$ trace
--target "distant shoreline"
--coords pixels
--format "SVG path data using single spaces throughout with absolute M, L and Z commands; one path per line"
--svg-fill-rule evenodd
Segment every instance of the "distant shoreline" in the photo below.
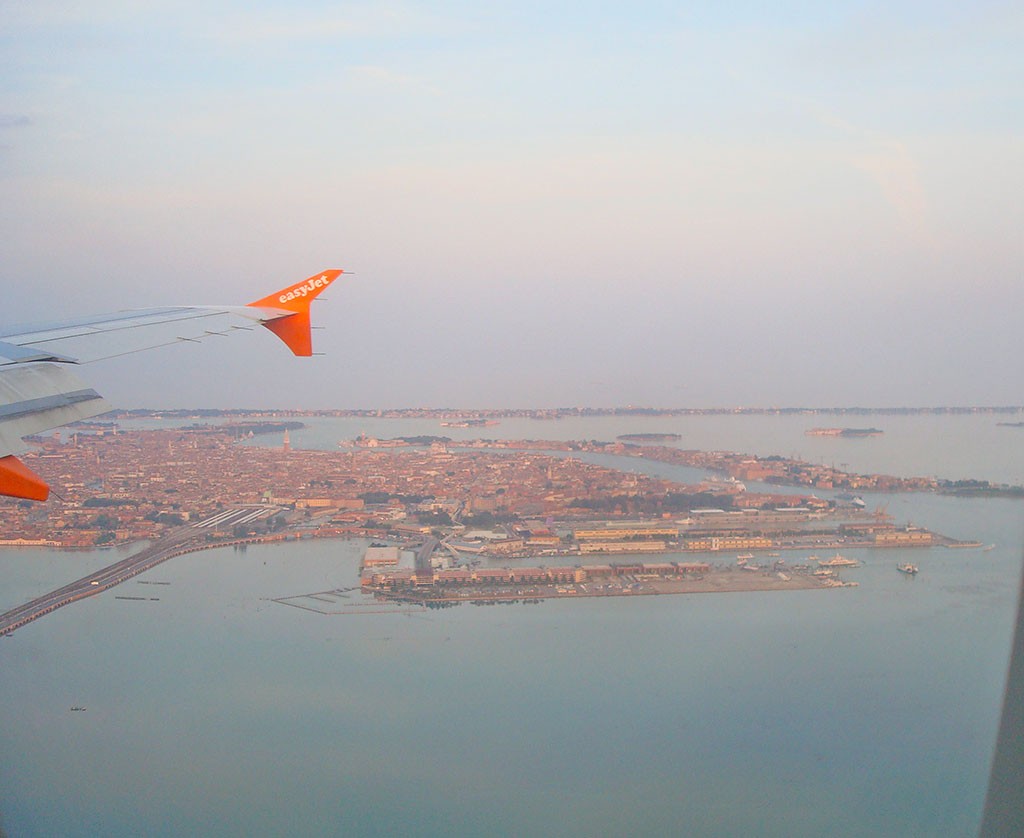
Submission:
M 206 418 L 240 416 L 266 416 L 270 417 L 297 416 L 376 418 L 454 419 L 523 418 L 551 419 L 605 416 L 684 416 L 759 415 L 957 415 L 1024 414 L 1024 405 L 977 406 L 900 406 L 878 407 L 847 406 L 791 407 L 708 407 L 700 408 L 634 407 L 484 408 L 392 408 L 311 409 L 249 408 L 225 409 L 206 408 L 180 409 L 157 409 L 139 408 L 115 410 L 102 415 L 104 419 L 193 418 Z

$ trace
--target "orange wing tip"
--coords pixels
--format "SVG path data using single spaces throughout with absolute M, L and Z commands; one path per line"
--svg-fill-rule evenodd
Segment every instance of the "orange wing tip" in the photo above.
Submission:
M 308 312 L 311 301 L 316 297 L 344 272 L 339 269 L 329 269 L 314 275 L 299 283 L 292 285 L 247 305 L 253 307 L 275 308 L 295 312 Z
M 14 455 L 8 455 L 0 458 L 0 495 L 43 501 L 47 499 L 49 494 L 49 488 L 45 481 L 26 466 Z
M 308 278 L 302 282 L 288 287 L 249 304 L 250 307 L 276 309 L 291 312 L 269 320 L 261 321 L 263 325 L 279 337 L 296 356 L 312 356 L 311 325 L 309 310 L 311 302 L 344 272 L 340 269 L 329 269 Z
M 312 355 L 311 324 L 309 312 L 298 312 L 273 320 L 265 321 L 261 324 L 278 336 L 296 356 L 307 357 Z

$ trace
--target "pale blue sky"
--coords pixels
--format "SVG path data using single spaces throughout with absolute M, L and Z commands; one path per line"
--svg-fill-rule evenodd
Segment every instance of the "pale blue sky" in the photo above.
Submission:
M 0 14 L 0 272 L 10 321 L 27 321 L 156 304 L 245 302 L 328 266 L 356 271 L 316 307 L 318 359 L 294 360 L 268 334 L 208 348 L 186 347 L 86 368 L 87 377 L 120 406 L 399 406 L 1020 404 L 1024 374 L 1024 140 L 1024 16 L 1018 3 L 506 4 L 494 10 L 475 3 L 1 3 Z

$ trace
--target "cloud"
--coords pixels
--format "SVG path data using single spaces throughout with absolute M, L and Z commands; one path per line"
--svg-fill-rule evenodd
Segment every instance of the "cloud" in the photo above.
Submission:
M 853 156 L 852 164 L 872 178 L 888 203 L 896 213 L 905 229 L 917 238 L 928 240 L 933 239 L 928 218 L 928 201 L 920 181 L 918 165 L 904 145 L 896 140 L 874 144 L 874 149 Z
M 243 18 L 223 19 L 221 24 L 205 33 L 208 38 L 231 44 L 258 43 L 269 41 L 320 41 L 352 36 L 359 33 L 361 27 L 351 19 L 332 17 L 322 17 L 299 19 L 293 16 L 260 16 L 248 15 Z
M 814 102 L 804 102 L 805 106 L 819 123 L 841 135 L 843 144 L 854 148 L 844 155 L 854 167 L 871 178 L 885 200 L 895 213 L 906 232 L 923 242 L 934 243 L 928 198 L 921 181 L 920 166 L 904 142 L 857 125 Z
M 28 116 L 20 114 L 0 114 L 0 129 L 15 128 L 23 127 L 31 125 L 32 121 Z
M 435 18 L 397 7 L 357 6 L 340 13 L 333 9 L 310 11 L 289 7 L 265 13 L 248 11 L 208 22 L 202 36 L 230 45 L 262 44 L 268 42 L 293 44 L 298 43 L 320 44 L 341 39 L 366 38 L 386 38 L 444 34 L 445 24 Z
M 412 75 L 400 73 L 378 65 L 357 65 L 348 69 L 348 73 L 354 80 L 375 88 L 386 88 L 394 90 L 407 90 L 431 96 L 441 96 L 441 91 L 438 87 L 424 83 L 422 80 Z

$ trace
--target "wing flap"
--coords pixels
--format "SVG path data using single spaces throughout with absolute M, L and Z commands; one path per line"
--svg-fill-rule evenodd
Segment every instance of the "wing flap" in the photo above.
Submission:
M 97 416 L 110 410 L 111 406 L 94 390 L 85 386 L 66 366 L 50 363 L 34 363 L 0 367 L 0 457 L 26 450 L 22 437 L 46 431 L 76 421 Z
M 54 353 L 0 341 L 0 366 L 11 364 L 22 364 L 37 361 L 71 361 L 72 359 Z

